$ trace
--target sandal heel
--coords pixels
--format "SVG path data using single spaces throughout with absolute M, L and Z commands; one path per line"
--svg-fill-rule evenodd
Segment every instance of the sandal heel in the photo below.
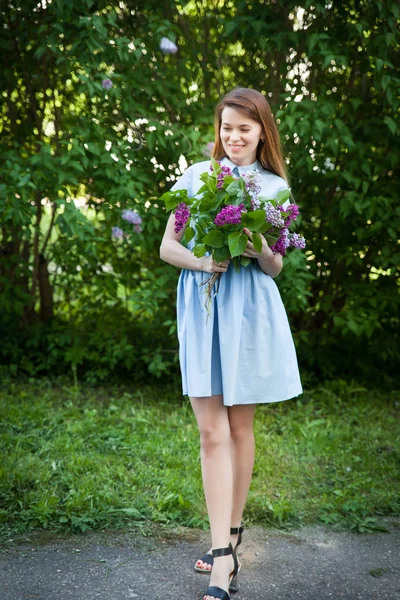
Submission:
M 239 573 L 235 574 L 230 582 L 229 587 L 229 591 L 233 593 L 236 593 L 239 589 L 239 579 L 238 574 Z
M 213 559 L 223 556 L 233 555 L 234 568 L 230 576 L 229 583 L 229 590 L 234 592 L 238 590 L 238 573 L 240 569 L 240 566 L 237 559 L 236 552 L 233 548 L 230 542 L 229 547 L 217 549 L 213 549 Z M 220 600 L 230 600 L 229 592 L 219 587 L 211 586 L 207 588 L 202 600 L 204 600 L 204 596 L 212 596 Z

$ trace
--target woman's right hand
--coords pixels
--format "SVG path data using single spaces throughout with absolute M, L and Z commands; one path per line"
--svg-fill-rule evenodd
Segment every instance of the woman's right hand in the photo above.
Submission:
M 209 273 L 221 273 L 226 272 L 228 268 L 230 263 L 230 258 L 220 263 L 214 261 L 211 255 L 209 256 L 204 256 L 200 258 L 201 264 L 200 270 Z

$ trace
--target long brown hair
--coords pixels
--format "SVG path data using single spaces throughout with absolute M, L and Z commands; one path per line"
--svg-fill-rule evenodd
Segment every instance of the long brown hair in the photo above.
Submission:
M 268 102 L 262 94 L 254 89 L 238 87 L 227 94 L 221 99 L 216 108 L 215 115 L 215 145 L 212 153 L 214 158 L 218 160 L 224 157 L 225 153 L 220 136 L 220 132 L 222 117 L 222 112 L 225 107 L 230 107 L 240 112 L 244 113 L 252 119 L 260 124 L 262 128 L 261 137 L 265 142 L 260 141 L 257 150 L 256 158 L 264 168 L 288 181 L 286 166 L 282 154 L 279 134 Z

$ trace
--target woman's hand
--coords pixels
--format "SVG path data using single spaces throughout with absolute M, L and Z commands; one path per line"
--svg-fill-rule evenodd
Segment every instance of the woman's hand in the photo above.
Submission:
M 201 269 L 199 269 L 208 273 L 221 273 L 226 272 L 228 268 L 230 263 L 230 258 L 220 263 L 214 261 L 211 255 L 209 256 L 204 256 L 199 259 L 201 262 Z
M 264 259 L 270 258 L 274 256 L 272 251 L 269 246 L 268 243 L 263 235 L 260 236 L 262 243 L 262 249 L 260 254 L 255 249 L 252 243 L 252 232 L 248 229 L 244 227 L 243 232 L 250 238 L 247 244 L 246 250 L 241 255 L 249 258 Z
M 256 258 L 261 269 L 265 273 L 274 278 L 281 272 L 283 265 L 282 256 L 279 254 L 274 254 L 263 235 L 261 235 L 262 245 L 261 253 L 257 253 L 251 241 L 252 237 L 252 233 L 246 228 L 243 229 L 244 233 L 246 233 L 250 239 L 247 243 L 246 249 L 242 255 L 249 258 Z

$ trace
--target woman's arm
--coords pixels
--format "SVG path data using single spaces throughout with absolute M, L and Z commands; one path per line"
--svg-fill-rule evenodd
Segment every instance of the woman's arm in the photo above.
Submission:
M 282 271 L 283 265 L 283 259 L 281 254 L 274 254 L 271 249 L 267 246 L 269 253 L 265 256 L 257 257 L 258 262 L 263 272 L 269 275 L 273 278 L 277 276 Z
M 273 278 L 277 276 L 281 271 L 283 267 L 283 260 L 281 254 L 274 254 L 270 248 L 264 236 L 261 236 L 262 244 L 262 248 L 261 253 L 257 253 L 251 241 L 248 241 L 246 250 L 243 254 L 243 256 L 251 258 L 257 258 L 259 265 L 263 272 L 269 275 Z M 246 227 L 243 231 L 247 234 L 251 240 L 252 233 Z
M 184 269 L 200 271 L 204 271 L 209 273 L 220 272 L 226 272 L 230 261 L 228 260 L 218 264 L 214 262 L 211 256 L 205 256 L 198 258 L 187 248 L 182 245 L 181 242 L 183 236 L 184 230 L 180 231 L 179 233 L 175 233 L 175 217 L 173 213 L 169 217 L 160 248 L 160 258 L 164 261 L 174 266 Z

